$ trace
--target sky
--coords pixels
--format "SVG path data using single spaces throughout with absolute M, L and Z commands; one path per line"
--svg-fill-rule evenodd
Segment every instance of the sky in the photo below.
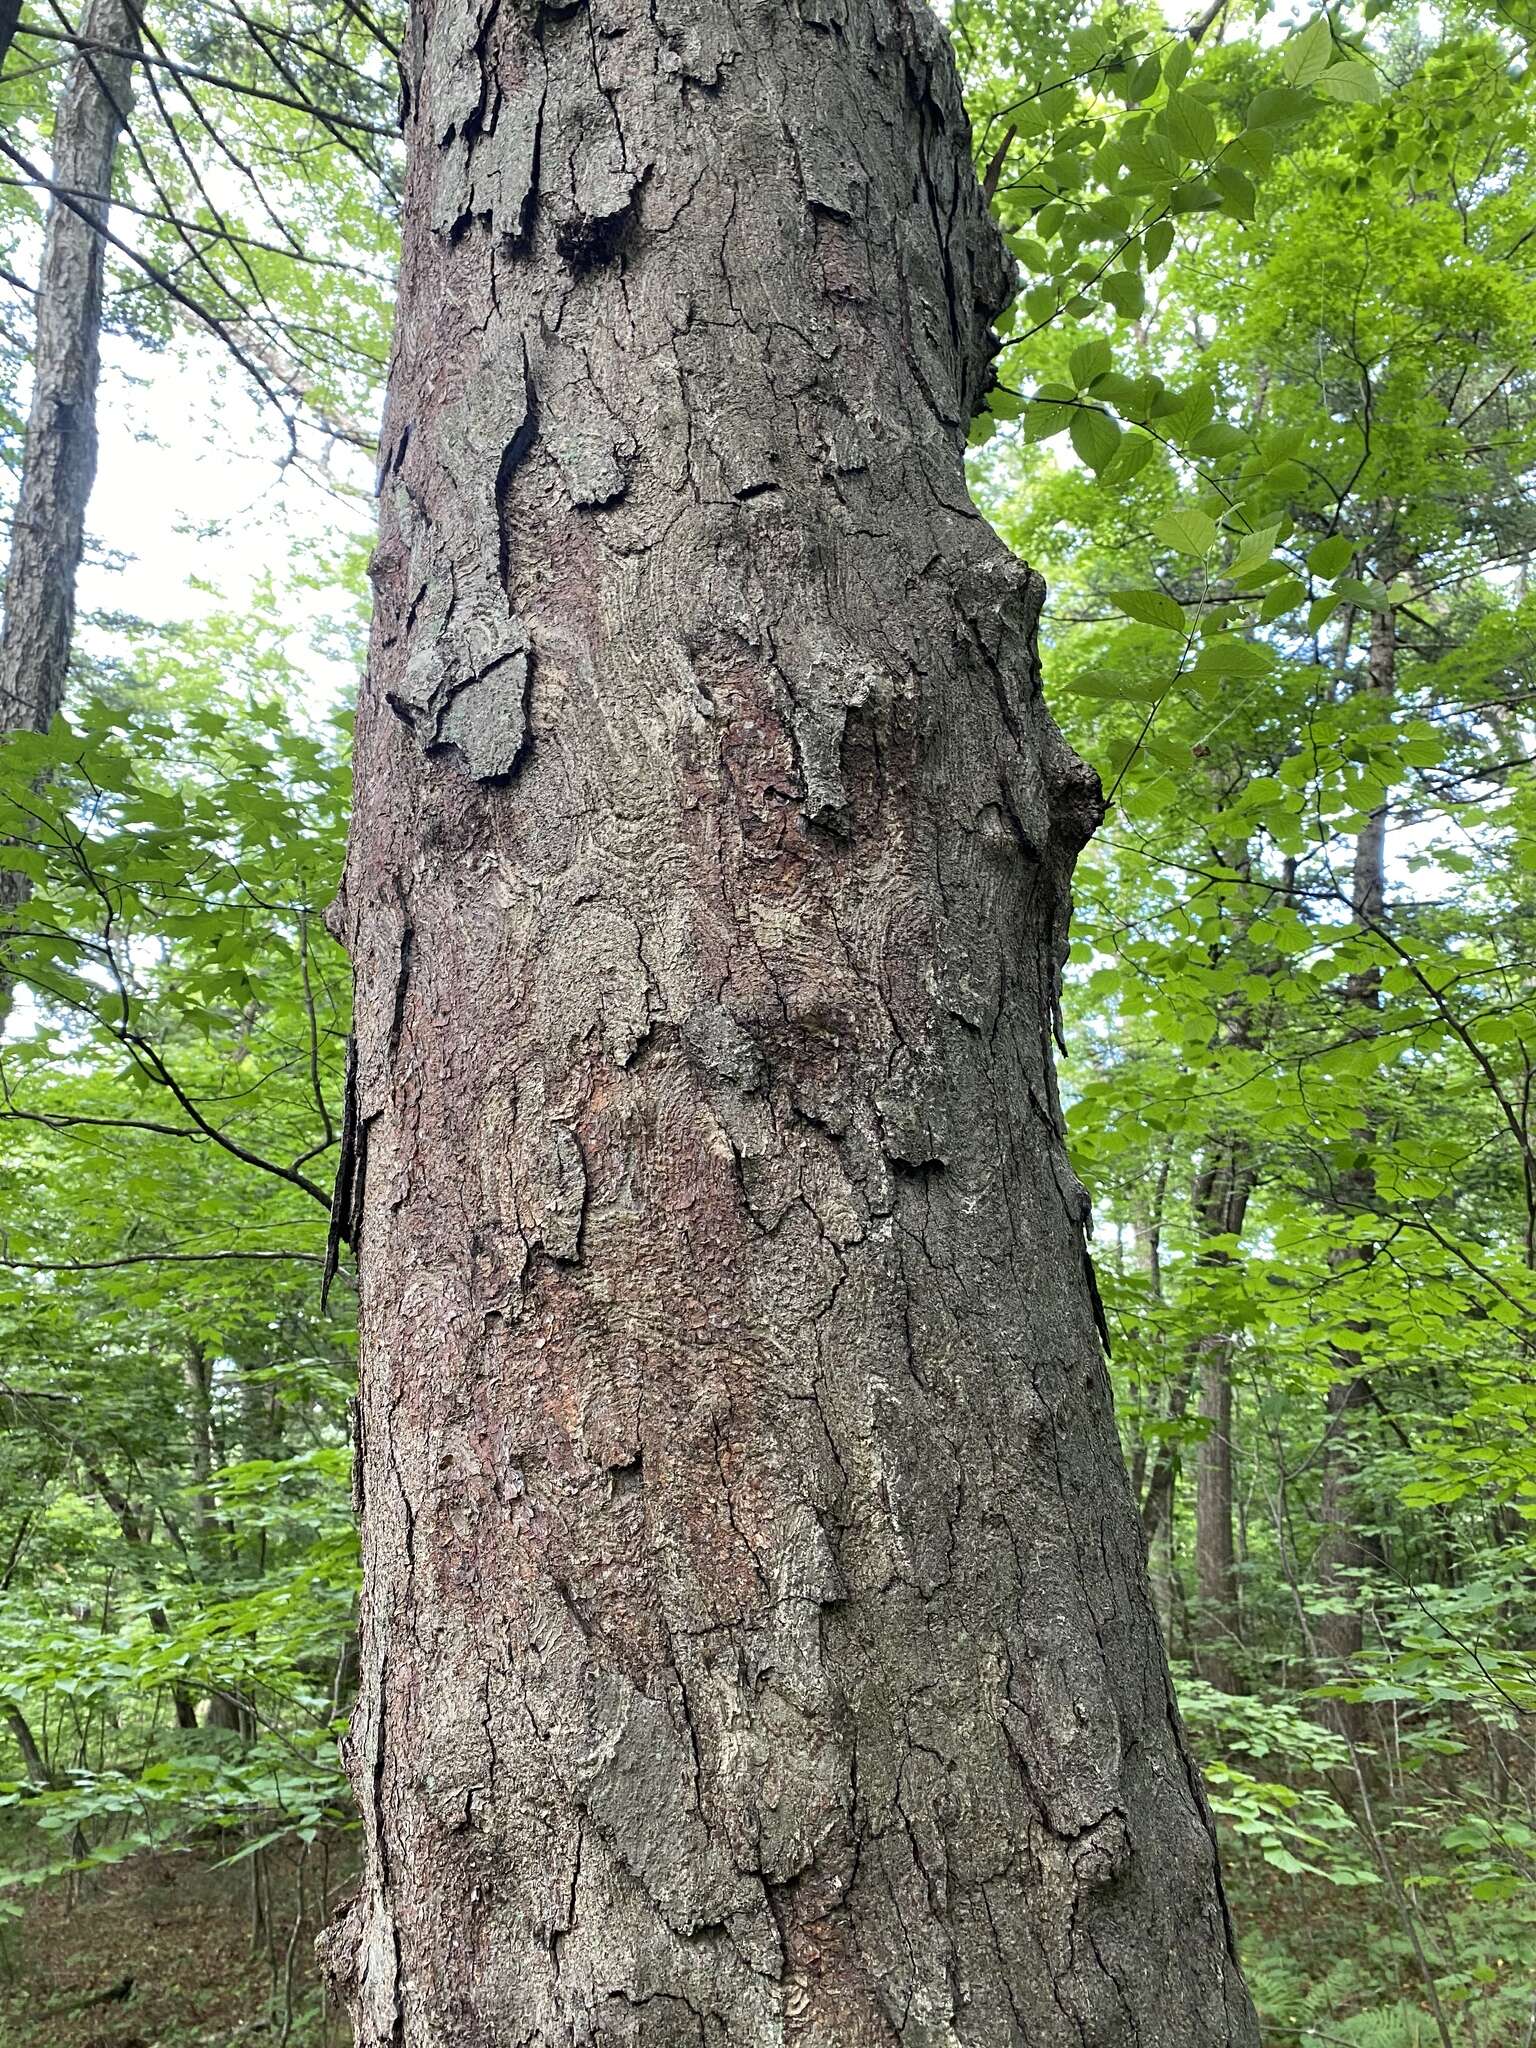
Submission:
M 353 457 L 349 480 L 367 494 L 360 500 L 325 488 L 312 463 L 285 465 L 288 441 L 273 413 L 250 395 L 238 371 L 226 368 L 216 343 L 185 337 L 173 353 L 155 354 L 120 334 L 105 337 L 98 417 L 100 447 L 97 478 L 87 518 L 91 549 L 77 585 L 80 612 L 128 612 L 150 621 L 175 622 L 248 605 L 265 575 L 283 576 L 292 552 L 320 558 L 343 536 L 372 530 L 371 476 L 363 458 Z M 339 664 L 320 661 L 303 639 L 304 623 L 324 608 L 323 596 L 294 595 L 295 639 L 322 703 L 351 679 Z M 102 628 L 84 627 L 84 638 L 105 653 L 109 638 Z

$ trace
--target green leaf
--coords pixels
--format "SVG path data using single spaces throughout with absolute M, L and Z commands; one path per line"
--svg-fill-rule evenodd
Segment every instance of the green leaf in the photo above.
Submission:
M 1273 659 L 1268 649 L 1254 643 L 1223 634 L 1208 640 L 1201 648 L 1193 665 L 1192 674 L 1203 677 L 1217 676 L 1245 678 L 1267 673 Z
M 1148 99 L 1157 88 L 1161 77 L 1161 66 L 1158 54 L 1154 51 L 1137 63 L 1127 77 L 1123 90 L 1123 95 L 1129 104 L 1138 104 Z
M 1203 456 L 1221 456 L 1233 453 L 1247 444 L 1247 435 L 1227 421 L 1213 421 L 1187 437 L 1190 451 Z
M 1215 117 L 1201 99 L 1188 92 L 1171 92 L 1163 116 L 1164 127 L 1170 141 L 1183 158 L 1201 160 L 1208 158 L 1216 148 L 1218 133 Z
M 1140 622 L 1182 634 L 1187 629 L 1184 609 L 1173 597 L 1158 588 L 1112 591 L 1111 600 L 1117 609 L 1127 616 Z
M 1367 581 L 1355 576 L 1340 576 L 1335 583 L 1335 592 L 1342 597 L 1376 612 L 1388 609 L 1388 593 L 1381 584 Z
M 1154 702 L 1163 690 L 1161 683 L 1149 684 L 1115 672 L 1088 670 L 1066 679 L 1063 686 L 1069 693 L 1118 702 Z
M 1315 89 L 1325 96 L 1340 102 L 1375 104 L 1383 98 L 1383 89 L 1379 76 L 1370 64 L 1355 59 L 1334 66 L 1315 80 Z
M 1069 372 L 1074 390 L 1079 392 L 1091 389 L 1097 378 L 1109 372 L 1112 364 L 1112 346 L 1107 338 L 1096 336 L 1073 349 L 1069 358 Z
M 1061 403 L 1033 400 L 1028 404 L 1024 417 L 1024 436 L 1029 443 L 1036 443 L 1053 437 L 1067 428 L 1073 416 L 1074 408 Z
M 1306 588 L 1295 576 L 1287 575 L 1270 589 L 1264 599 L 1259 612 L 1260 624 L 1267 624 L 1289 612 L 1305 601 Z
M 1150 271 L 1157 269 L 1166 259 L 1172 248 L 1175 231 L 1173 223 L 1169 220 L 1158 220 L 1148 229 L 1143 239 L 1143 257 L 1146 269 Z
M 1052 258 L 1042 243 L 1032 237 L 1010 233 L 1004 237 L 1011 252 L 1030 270 L 1037 273 L 1048 271 L 1051 267 Z
M 1238 169 L 1226 164 L 1217 164 L 1212 171 L 1212 179 L 1223 195 L 1223 211 L 1232 217 L 1242 221 L 1252 221 L 1256 216 L 1257 196 L 1252 180 Z
M 1252 574 L 1270 561 L 1279 530 L 1278 525 L 1270 525 L 1243 536 L 1228 572 L 1234 579 L 1241 579 Z
M 1143 312 L 1146 302 L 1145 290 L 1140 277 L 1130 271 L 1118 271 L 1105 278 L 1101 286 L 1103 296 L 1123 318 L 1135 318 Z
M 1271 87 L 1259 92 L 1249 106 L 1246 119 L 1248 128 L 1260 130 L 1293 123 L 1313 111 L 1315 103 L 1307 94 L 1289 87 Z
M 1332 26 L 1327 13 L 1319 15 L 1299 33 L 1288 39 L 1281 54 L 1281 68 L 1286 79 L 1293 88 L 1303 89 L 1322 76 L 1333 59 L 1334 41 Z
M 1307 563 L 1310 570 L 1317 576 L 1331 579 L 1347 568 L 1353 557 L 1354 544 L 1346 535 L 1331 535 L 1318 542 L 1308 554 Z
M 1152 531 L 1155 536 L 1179 552 L 1203 557 L 1215 546 L 1218 536 L 1216 522 L 1196 506 L 1178 507 L 1153 521 Z
M 1084 462 L 1097 473 L 1103 470 L 1118 449 L 1122 436 L 1121 428 L 1103 412 L 1095 408 L 1080 408 L 1075 412 L 1071 425 L 1070 436 L 1073 447 Z
M 1156 445 L 1148 435 L 1138 432 L 1126 433 L 1113 460 L 1101 474 L 1101 481 L 1122 485 L 1131 481 L 1147 464 L 1154 454 Z

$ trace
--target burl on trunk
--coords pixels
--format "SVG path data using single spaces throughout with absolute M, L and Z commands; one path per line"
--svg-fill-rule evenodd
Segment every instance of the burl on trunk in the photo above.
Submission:
M 385 429 L 375 639 L 359 717 L 357 816 L 338 919 L 357 971 L 355 1130 L 340 1206 L 359 1253 L 364 1325 L 358 1454 L 366 1570 L 360 1703 L 348 1749 L 368 1846 L 363 1890 L 329 1947 L 367 2048 L 531 2044 L 1248 2044 L 1256 2037 L 1233 1957 L 1209 1822 L 1174 1713 L 1113 1423 L 1084 1243 L 1085 1197 L 1065 1158 L 1050 1049 L 1073 858 L 1101 814 L 1097 781 L 1062 744 L 1042 705 L 1034 635 L 1042 588 L 972 510 L 961 460 L 1008 274 L 975 179 L 952 59 L 932 16 L 904 0 L 590 0 L 434 0 L 416 7 L 406 57 L 410 167 L 398 334 Z

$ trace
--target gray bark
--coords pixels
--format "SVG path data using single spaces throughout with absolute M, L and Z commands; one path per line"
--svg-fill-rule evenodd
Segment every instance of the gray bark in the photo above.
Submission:
M 106 203 L 54 200 L 50 204 L 37 288 L 32 397 L 6 582 L 4 630 L 0 638 L 0 731 L 46 730 L 63 702 L 73 634 L 76 577 L 83 549 L 85 515 L 97 459 L 96 411 L 105 245 L 92 220 L 105 224 Z M 73 194 L 108 194 L 123 115 L 130 105 L 132 61 L 128 56 L 82 51 L 73 64 L 55 111 L 51 173 L 55 184 Z M 79 31 L 84 40 L 136 48 L 139 29 L 124 0 L 89 0 Z
M 1253 2044 L 1209 1823 L 1173 1705 L 1098 1341 L 1082 1193 L 1064 1153 L 1050 1045 L 1074 857 L 1101 814 L 1098 789 L 1044 712 L 1034 638 L 1042 587 L 973 512 L 962 459 L 1008 280 L 975 180 L 952 61 L 932 16 L 899 0 L 804 0 L 797 10 L 622 0 L 520 9 L 438 0 L 415 10 L 408 54 L 410 167 L 370 669 L 359 710 L 356 820 L 337 916 L 357 970 L 357 1067 L 338 1221 L 357 1246 L 363 1299 L 358 1464 L 365 1570 L 360 1697 L 347 1752 L 367 1844 L 364 1887 L 327 1946 L 365 2048 L 716 2044 Z

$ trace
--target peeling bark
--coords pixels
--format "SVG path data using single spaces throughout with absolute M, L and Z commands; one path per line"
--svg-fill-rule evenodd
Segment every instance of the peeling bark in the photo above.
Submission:
M 963 437 L 984 385 L 1007 272 L 975 180 L 952 62 L 933 17 L 901 0 L 820 0 L 743 10 L 626 0 L 518 8 L 439 0 L 415 9 L 406 60 L 410 160 L 400 312 L 385 431 L 375 639 L 358 721 L 358 809 L 336 924 L 358 976 L 352 1141 L 337 1217 L 359 1256 L 363 1343 L 357 1445 L 365 1563 L 360 1700 L 347 1752 L 368 1846 L 362 1891 L 327 1943 L 364 2048 L 715 2044 L 1253 2044 L 1204 1805 L 1170 1695 L 1097 1334 L 1083 1192 L 1066 1161 L 1051 1049 L 1074 858 L 1101 814 L 1098 787 L 1045 714 L 1034 644 L 1042 587 L 977 518 L 963 486 Z

